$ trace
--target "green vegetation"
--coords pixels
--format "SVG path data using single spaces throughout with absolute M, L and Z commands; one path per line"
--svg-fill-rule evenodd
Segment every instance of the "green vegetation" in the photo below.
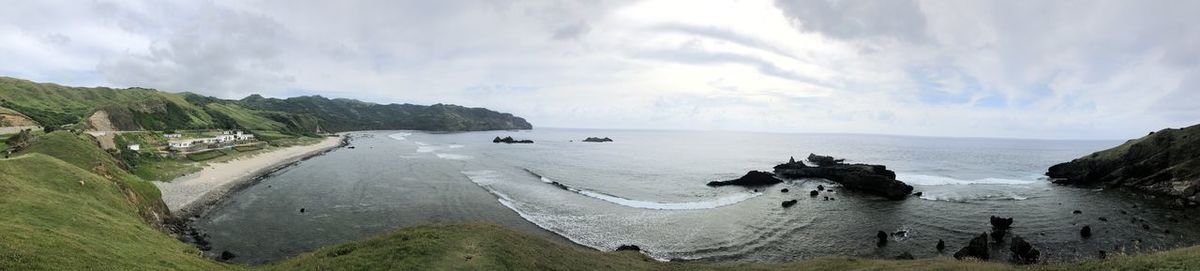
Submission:
M 253 109 L 283 112 L 317 117 L 324 130 L 334 132 L 358 130 L 376 130 L 399 129 L 453 131 L 519 129 L 532 129 L 531 125 L 523 119 L 506 113 L 501 113 L 481 108 L 470 108 L 454 105 L 437 104 L 430 106 L 406 104 L 377 104 L 348 99 L 330 99 L 319 96 L 306 96 L 283 99 L 267 98 L 257 95 L 252 95 L 236 102 L 244 107 Z
M 226 151 L 219 149 L 212 150 L 208 150 L 189 154 L 187 154 L 187 158 L 193 161 L 204 161 L 216 158 L 222 156 L 227 155 Z

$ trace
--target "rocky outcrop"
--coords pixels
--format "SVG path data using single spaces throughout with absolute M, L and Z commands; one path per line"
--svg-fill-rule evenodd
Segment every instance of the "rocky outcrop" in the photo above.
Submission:
M 961 259 L 969 257 L 987 261 L 990 257 L 988 243 L 988 237 L 986 233 L 984 233 L 970 240 L 967 246 L 957 251 L 953 256 L 956 259 Z
M 783 201 L 781 204 L 781 206 L 785 208 L 790 207 L 796 204 L 799 201 L 792 199 L 794 200 Z
M 1032 247 L 1032 245 L 1019 236 L 1014 235 L 1011 242 L 1010 248 L 1012 261 L 1019 264 L 1032 264 L 1037 263 L 1040 255 L 1040 251 Z
M 1056 184 L 1089 186 L 1125 187 L 1148 192 L 1175 197 L 1178 204 L 1194 205 L 1200 201 L 1200 124 L 1186 128 L 1159 130 L 1139 139 L 1131 140 L 1111 149 L 1100 151 L 1071 161 L 1050 167 L 1046 174 Z
M 738 179 L 723 181 L 716 181 L 710 182 L 706 185 L 715 187 L 728 185 L 749 186 L 763 186 L 776 184 L 783 181 L 777 178 L 776 178 L 774 174 L 762 171 L 751 171 Z
M 819 166 L 811 167 L 803 163 L 792 160 L 787 163 L 774 166 L 775 173 L 781 177 L 790 178 L 823 178 L 840 184 L 845 188 L 879 195 L 894 200 L 905 199 L 912 193 L 913 187 L 895 179 L 895 173 L 881 165 L 857 164 L 844 164 L 842 159 L 835 159 L 831 157 L 809 154 L 809 161 Z
M 613 140 L 607 137 L 602 138 L 594 137 L 589 137 L 585 139 L 584 138 L 583 142 L 612 142 Z
M 516 140 L 511 137 L 506 137 L 502 138 L 498 137 L 494 137 L 493 143 L 503 143 L 510 144 L 519 143 L 526 144 L 535 143 L 531 140 Z

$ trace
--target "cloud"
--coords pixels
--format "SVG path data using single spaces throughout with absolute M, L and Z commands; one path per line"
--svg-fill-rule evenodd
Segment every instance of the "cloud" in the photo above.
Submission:
M 822 0 L 800 1 L 777 0 L 776 4 L 783 13 L 805 30 L 816 31 L 835 38 L 852 39 L 861 39 L 885 37 L 914 42 L 924 40 L 926 36 L 925 31 L 925 18 L 917 2 L 908 0 L 872 1 L 860 2 L 856 1 Z
M 235 98 L 258 92 L 270 96 L 316 94 L 384 102 L 449 103 L 486 107 L 521 115 L 540 127 L 717 129 L 798 132 L 847 132 L 931 135 L 1072 138 L 1127 138 L 1160 128 L 1193 124 L 1200 116 L 1194 104 L 1200 85 L 1200 19 L 1190 13 L 1200 8 L 1196 1 L 772 1 L 519 1 L 497 0 L 457 1 L 96 1 L 85 3 L 51 0 L 10 3 L 0 14 L 0 74 L 75 85 L 140 86 Z

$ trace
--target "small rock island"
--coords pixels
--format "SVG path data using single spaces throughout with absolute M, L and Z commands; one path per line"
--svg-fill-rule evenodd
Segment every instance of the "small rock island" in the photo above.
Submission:
M 882 165 L 858 164 L 845 164 L 843 159 L 836 159 L 830 156 L 825 156 L 810 154 L 807 160 L 817 166 L 809 166 L 792 158 L 788 162 L 774 167 L 776 175 L 786 178 L 823 178 L 840 184 L 847 189 L 865 192 L 882 196 L 892 200 L 901 200 L 906 198 L 912 193 L 913 187 L 895 179 L 895 173 Z
M 583 142 L 613 142 L 613 140 L 607 137 L 600 138 L 598 137 L 589 137 L 585 139 L 584 138 Z
M 501 138 L 497 136 L 497 137 L 494 138 L 492 142 L 495 143 L 517 144 L 528 144 L 535 143 L 531 140 L 516 140 L 510 136 L 508 137 Z

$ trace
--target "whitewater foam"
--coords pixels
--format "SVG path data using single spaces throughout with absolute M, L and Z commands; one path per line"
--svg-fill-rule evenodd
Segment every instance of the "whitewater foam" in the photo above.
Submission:
M 452 160 L 466 160 L 473 159 L 473 157 L 472 156 L 457 154 L 439 153 L 434 154 L 439 158 L 443 159 Z
M 599 192 L 571 187 L 545 177 L 526 169 L 526 171 L 538 178 L 545 183 L 554 185 L 560 188 L 586 196 L 606 201 L 612 203 L 628 207 L 658 210 L 686 210 L 711 209 L 735 204 L 764 194 L 760 192 L 750 193 L 743 193 L 722 197 L 707 201 L 689 202 L 677 202 L 669 203 L 628 199 Z
M 1003 178 L 987 178 L 972 180 L 967 180 L 941 176 L 909 174 L 898 174 L 897 179 L 912 185 L 999 185 L 1019 185 L 1036 183 L 1032 180 L 1009 179 Z
M 406 140 L 406 137 L 412 135 L 412 133 L 394 133 L 396 134 L 392 134 L 388 135 L 388 137 L 394 139 L 404 141 L 402 140 Z

